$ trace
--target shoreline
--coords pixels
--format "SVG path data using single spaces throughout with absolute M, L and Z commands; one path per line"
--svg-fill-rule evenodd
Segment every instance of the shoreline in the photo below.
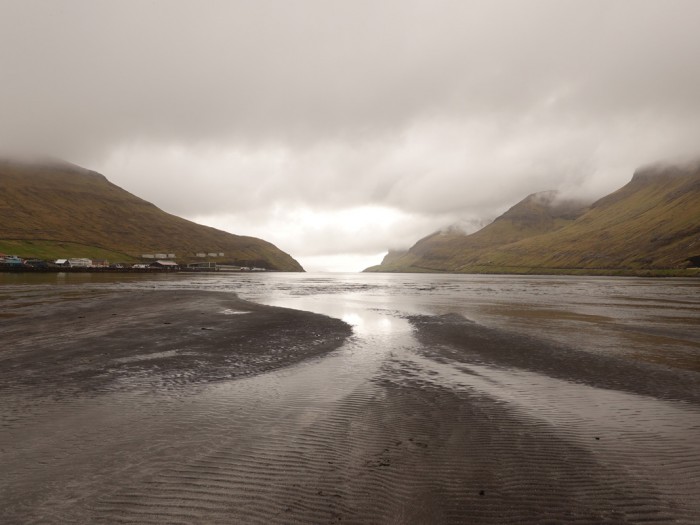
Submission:
M 11 273 L 16 274 L 27 273 L 31 274 L 36 273 L 260 273 L 260 270 L 231 270 L 188 268 L 166 269 L 168 268 L 127 268 L 69 267 L 61 268 L 57 267 L 45 268 L 36 268 L 0 266 L 0 273 Z M 272 272 L 277 273 L 281 271 L 277 270 L 265 269 L 264 273 Z
M 610 268 L 606 269 L 600 268 L 595 269 L 573 268 L 542 268 L 520 267 L 509 270 L 492 268 L 485 268 L 480 270 L 464 271 L 433 270 L 416 268 L 411 270 L 394 270 L 388 269 L 376 270 L 371 267 L 359 273 L 416 274 L 454 275 L 492 275 L 515 276 L 565 276 L 592 277 L 596 276 L 605 277 L 688 277 L 692 278 L 700 277 L 700 268 L 656 268 L 638 269 Z
M 350 272 L 361 274 L 388 274 L 455 275 L 478 275 L 535 277 L 539 276 L 562 277 L 618 277 L 641 278 L 700 278 L 700 268 L 670 269 L 565 269 L 527 268 L 520 271 L 505 271 L 491 270 L 463 272 L 449 271 L 419 270 L 411 271 L 407 270 L 401 271 L 385 270 L 381 271 L 365 269 L 359 272 Z M 286 273 L 286 271 L 267 269 L 262 272 L 254 270 L 235 270 L 180 268 L 176 269 L 154 268 L 85 268 L 81 267 L 63 268 L 33 268 L 0 266 L 0 273 L 15 274 L 89 273 L 156 274 L 195 273 L 222 273 L 226 274 L 271 273 Z M 303 271 L 291 273 L 306 273 Z

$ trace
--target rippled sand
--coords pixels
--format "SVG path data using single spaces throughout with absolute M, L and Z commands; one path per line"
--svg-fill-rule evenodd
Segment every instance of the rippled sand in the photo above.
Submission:
M 550 337 L 477 323 L 455 314 L 414 315 L 384 307 L 354 324 L 353 336 L 345 323 L 324 316 L 246 303 L 228 294 L 187 290 L 122 292 L 96 289 L 67 296 L 65 291 L 4 298 L 2 311 L 20 314 L 3 318 L 0 426 L 0 522 L 11 523 L 700 523 L 700 382 L 696 370 L 637 359 L 623 353 L 585 352 Z

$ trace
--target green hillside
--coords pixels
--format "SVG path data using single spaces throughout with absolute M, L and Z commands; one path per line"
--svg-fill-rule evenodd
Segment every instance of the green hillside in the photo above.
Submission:
M 174 253 L 180 261 L 192 260 L 196 252 L 222 252 L 226 255 L 222 260 L 286 271 L 304 271 L 299 263 L 270 243 L 253 237 L 235 235 L 195 223 L 167 213 L 111 183 L 103 175 L 66 163 L 27 163 L 0 161 L 0 252 L 45 258 L 74 257 L 96 257 L 119 261 L 135 260 L 143 254 Z
M 456 271 L 466 258 L 473 258 L 491 248 L 518 241 L 560 229 L 569 224 L 586 211 L 586 206 L 578 201 L 558 201 L 556 191 L 532 194 L 511 208 L 484 228 L 468 236 L 457 229 L 450 229 L 433 234 L 419 241 L 408 252 L 390 252 L 378 266 L 369 268 L 365 271 Z
M 564 204 L 540 194 L 530 196 L 480 231 L 470 235 L 455 233 L 438 233 L 423 239 L 403 254 L 390 253 L 381 264 L 365 271 L 434 271 L 476 273 L 596 273 L 642 274 L 650 271 L 657 274 L 680 272 L 689 265 L 689 259 L 700 255 L 700 163 L 686 166 L 656 166 L 639 170 L 626 186 L 591 205 L 588 209 L 570 203 Z

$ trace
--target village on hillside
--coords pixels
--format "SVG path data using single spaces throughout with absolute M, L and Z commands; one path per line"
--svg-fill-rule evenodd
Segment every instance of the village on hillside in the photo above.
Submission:
M 92 259 L 80 257 L 55 259 L 49 260 L 34 258 L 23 258 L 19 256 L 0 253 L 0 271 L 23 272 L 57 272 L 72 271 L 83 272 L 90 271 L 103 272 L 107 271 L 122 272 L 184 271 L 197 272 L 261 272 L 269 270 L 263 267 L 229 264 L 207 261 L 181 263 L 175 262 L 176 254 L 145 254 L 141 255 L 142 262 L 129 264 L 125 263 L 112 263 L 104 259 Z M 219 258 L 224 257 L 224 253 L 218 252 L 197 252 L 193 257 L 200 258 Z

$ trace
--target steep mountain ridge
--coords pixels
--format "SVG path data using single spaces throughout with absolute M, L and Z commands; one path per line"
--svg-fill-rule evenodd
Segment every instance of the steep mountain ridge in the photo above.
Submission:
M 0 163 L 0 248 L 4 244 L 16 247 L 15 251 L 26 245 L 29 249 L 43 243 L 43 250 L 56 251 L 59 243 L 69 243 L 71 249 L 102 250 L 133 257 L 146 253 L 163 252 L 174 253 L 180 258 L 188 258 L 199 252 L 223 252 L 227 260 L 286 271 L 304 271 L 298 262 L 269 242 L 252 237 L 236 235 L 198 224 L 165 212 L 108 181 L 103 175 L 68 163 L 58 162 L 29 163 L 5 160 Z
M 700 255 L 700 162 L 683 165 L 654 165 L 637 170 L 629 183 L 615 192 L 598 200 L 587 209 L 572 207 L 572 214 L 552 212 L 547 205 L 537 206 L 535 195 L 528 197 L 479 232 L 466 236 L 436 238 L 437 234 L 423 239 L 398 258 L 395 254 L 387 261 L 366 271 L 440 271 L 474 273 L 553 273 L 567 272 L 594 273 L 632 273 L 643 270 L 681 269 L 686 267 L 692 258 Z M 544 212 L 544 220 L 538 219 Z
M 484 251 L 504 244 L 511 243 L 560 229 L 572 222 L 587 210 L 586 204 L 580 201 L 560 199 L 556 191 L 546 191 L 529 195 L 479 231 L 468 235 L 457 230 L 452 230 L 437 232 L 422 239 L 406 252 L 389 252 L 380 265 L 369 268 L 365 271 L 453 271 L 466 260 L 474 260 Z

